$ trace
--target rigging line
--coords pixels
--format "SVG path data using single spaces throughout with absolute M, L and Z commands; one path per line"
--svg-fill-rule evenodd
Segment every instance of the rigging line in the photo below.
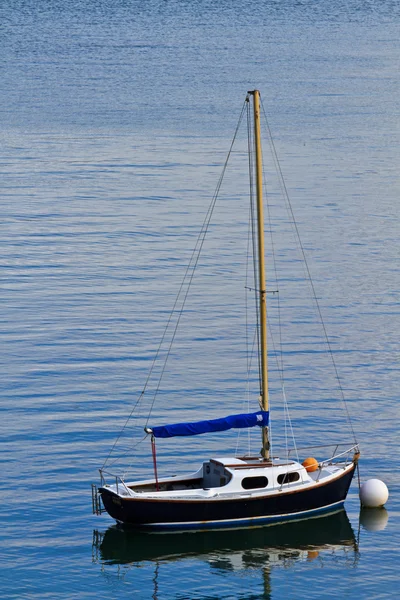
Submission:
M 129 454 L 146 439 L 147 435 L 147 434 L 134 444 L 127 447 L 124 453 L 122 451 L 112 460 L 111 461 L 109 456 L 107 462 L 107 466 L 110 467 L 123 458 Z M 106 462 L 105 462 L 102 467 L 103 470 L 106 465 Z
M 245 398 L 242 403 L 243 409 L 246 407 L 248 413 L 250 410 L 250 373 L 252 358 L 250 351 L 249 330 L 250 332 L 249 313 L 248 291 L 249 287 L 249 259 L 251 252 L 251 206 L 249 201 L 249 209 L 247 235 L 246 261 L 245 276 L 244 300 L 245 304 L 245 339 L 246 353 L 247 371 L 246 375 L 247 377 Z M 250 429 L 248 429 L 247 434 L 248 450 L 248 454 L 251 455 L 251 446 Z M 238 431 L 235 456 L 238 454 L 239 444 L 242 431 L 240 428 Z M 249 173 L 251 169 L 251 161 L 250 154 L 248 151 L 249 165 Z M 250 190 L 250 199 L 251 197 L 251 188 Z M 251 187 L 251 181 L 249 183 Z
M 144 395 L 147 388 L 162 348 L 174 314 L 175 312 L 184 287 L 187 286 L 187 290 L 180 308 L 178 311 L 178 318 L 174 330 L 172 340 L 169 346 L 163 369 L 158 382 L 158 386 L 154 395 L 149 414 L 146 423 L 146 427 L 154 405 L 156 395 L 158 391 L 172 344 L 172 342 L 175 337 L 178 325 L 181 317 L 193 276 L 201 251 L 211 218 L 212 214 L 229 160 L 243 116 L 246 105 L 246 100 L 242 107 L 238 122 L 230 148 L 213 196 L 202 225 L 183 278 L 165 327 L 154 358 L 152 363 L 143 388 L 137 400 L 129 414 L 109 453 L 104 462 L 102 469 L 106 465 L 133 414 Z M 187 275 L 192 271 L 191 276 Z
M 248 284 L 249 276 L 249 261 L 251 242 L 250 232 L 251 230 L 250 225 L 251 221 L 250 206 L 249 202 L 248 232 L 247 239 L 246 257 L 245 278 L 244 298 L 245 308 L 245 344 L 246 350 L 247 372 L 247 376 L 245 398 L 242 402 L 243 411 L 247 406 L 247 412 L 249 412 L 250 398 L 250 366 L 251 362 L 249 338 L 249 321 L 248 314 L 249 316 L 248 295 L 247 291 L 249 288 Z M 238 429 L 235 455 L 238 455 L 239 443 L 242 430 Z M 250 446 L 249 429 L 247 433 L 248 437 L 248 451 L 250 456 Z M 249 160 L 250 162 L 250 155 Z
M 249 355 L 248 364 L 248 368 L 246 388 L 247 400 L 243 400 L 242 405 L 243 407 L 246 404 L 248 408 L 248 411 L 250 411 L 249 405 L 250 401 L 250 373 L 252 366 L 252 361 L 255 353 L 254 348 L 257 347 L 257 328 L 256 328 L 253 335 L 253 339 L 250 351 L 248 351 Z M 250 443 L 251 432 L 248 428 L 247 433 L 249 441 L 249 447 Z M 242 431 L 242 429 L 239 429 L 237 438 L 238 442 Z M 248 346 L 248 335 L 246 331 L 246 343 Z M 236 449 L 237 451 L 238 445 Z M 249 452 L 250 455 L 250 449 Z
M 281 382 L 281 388 L 283 400 L 284 412 L 285 420 L 284 425 L 285 431 L 286 449 L 288 455 L 287 426 L 286 421 L 288 422 L 291 435 L 293 441 L 293 445 L 298 457 L 296 441 L 293 428 L 289 410 L 289 406 L 286 395 L 284 381 L 283 372 L 281 372 L 278 358 L 278 354 L 275 343 L 275 338 L 271 327 L 269 331 L 273 350 L 278 372 Z
M 101 468 L 102 470 L 106 466 L 115 448 L 123 433 L 126 428 L 129 421 L 132 416 L 132 415 L 139 404 L 144 394 L 144 391 L 142 391 L 132 409 L 122 428 L 110 450 Z
M 128 454 L 131 455 L 134 450 L 147 438 L 147 434 L 146 433 L 139 441 L 134 444 L 129 446 L 126 450 L 125 452 L 122 452 L 115 458 L 108 463 L 108 467 L 109 467 L 113 466 L 116 462 L 127 456 Z M 127 468 L 124 473 L 123 478 L 124 478 L 126 474 L 130 469 L 131 468 L 133 463 L 131 463 Z
M 284 191 L 284 195 L 286 199 L 293 222 L 304 263 L 312 290 L 317 309 L 324 333 L 325 338 L 331 359 L 342 398 L 348 423 L 355 442 L 357 443 L 357 440 L 348 409 L 343 389 L 334 357 L 331 345 L 323 318 L 321 309 L 317 297 L 311 274 L 306 257 L 305 251 L 302 242 L 292 206 L 285 182 L 273 139 L 272 134 L 266 114 L 262 100 L 261 99 L 261 104 L 268 132 L 273 155 L 277 165 L 279 177 L 282 183 Z
M 275 247 L 273 232 L 271 210 L 269 199 L 269 195 L 267 191 L 267 184 L 265 175 L 264 156 L 263 158 L 263 182 L 265 193 L 267 211 L 269 228 L 273 269 L 275 280 L 275 287 L 278 292 L 277 297 L 278 328 L 279 334 L 279 344 L 280 366 L 277 359 L 277 363 L 278 371 L 281 370 L 281 380 L 283 385 L 284 379 L 284 366 L 283 355 L 282 332 L 281 310 L 279 288 L 280 290 L 280 285 L 278 275 Z
M 297 459 L 299 462 L 299 458 L 296 441 L 293 428 L 292 421 L 290 415 L 288 403 L 286 395 L 285 387 L 283 384 L 282 388 L 282 392 L 284 400 L 284 404 L 286 417 L 285 422 L 285 428 L 286 426 L 286 419 L 287 419 L 289 426 L 290 431 Z M 287 458 L 289 458 L 288 444 L 287 447 Z
M 232 141 L 220 176 L 200 232 L 182 283 L 178 294 L 178 298 L 184 286 L 187 275 L 189 279 L 186 283 L 186 291 L 180 309 L 179 308 L 177 319 L 168 348 L 164 363 L 161 371 L 146 422 L 147 427 L 161 383 L 165 369 L 183 312 L 194 275 L 204 243 L 208 229 L 218 196 L 225 174 L 227 167 L 236 139 L 240 127 L 247 102 L 245 99 L 240 115 Z M 176 300 L 174 307 L 178 304 Z M 191 275 L 188 276 L 189 270 Z
M 254 189 L 254 171 L 255 169 L 253 155 L 254 157 L 254 141 L 252 135 L 253 127 L 252 114 L 250 104 L 248 101 L 247 106 L 247 122 L 248 144 L 249 168 L 250 202 L 251 227 L 252 237 L 253 263 L 254 295 L 256 323 L 258 358 L 259 383 L 260 397 L 262 393 L 262 377 L 261 358 L 260 321 L 258 299 L 258 294 L 257 290 L 259 289 L 257 267 L 258 252 L 257 235 L 255 224 L 256 221 L 255 214 L 256 209 L 254 199 L 255 194 Z
M 257 360 L 259 393 L 261 393 L 261 362 L 259 348 L 259 325 L 257 294 L 256 267 L 254 257 L 255 242 L 254 195 L 254 174 L 253 145 L 252 133 L 251 112 L 250 104 L 248 101 L 247 106 L 247 129 L 249 181 L 249 206 L 248 229 L 246 259 L 245 294 L 245 316 L 246 338 L 247 374 L 247 405 L 249 411 L 250 393 L 250 379 L 251 367 L 254 355 L 254 348 L 257 347 Z M 250 325 L 248 316 L 249 310 L 248 296 L 247 291 L 254 291 L 254 300 L 256 319 L 256 325 L 250 349 L 249 338 L 249 333 Z M 254 289 L 249 286 L 249 269 L 250 255 L 252 258 Z M 251 433 L 249 429 L 247 433 L 248 441 L 248 453 L 251 454 Z M 241 430 L 239 430 L 238 437 L 238 442 L 240 436 Z
M 280 303 L 280 296 L 278 292 L 277 297 L 277 303 L 279 342 L 279 348 L 276 347 L 272 326 L 270 326 L 269 331 L 272 343 L 277 369 L 281 382 L 281 386 L 284 408 L 285 422 L 284 426 L 285 430 L 286 450 L 288 456 L 288 445 L 287 422 L 289 428 L 295 451 L 298 459 L 297 448 L 287 399 L 285 390 L 282 333 L 281 308 Z M 280 287 L 279 282 L 276 256 L 273 232 L 272 224 L 271 209 L 269 199 L 269 195 L 267 191 L 267 184 L 265 175 L 266 171 L 264 163 L 264 155 L 263 158 L 263 184 L 265 191 L 266 205 L 267 209 L 271 248 L 272 262 L 276 288 L 279 292 Z
M 251 242 L 251 238 L 250 234 L 251 230 L 251 206 L 249 201 L 248 231 L 247 239 L 246 258 L 245 283 L 245 320 L 246 342 L 247 373 L 247 377 L 249 380 L 249 338 L 248 334 L 249 330 L 249 322 L 248 315 L 249 311 L 248 302 L 248 295 L 247 291 L 250 289 L 248 284 L 249 278 L 249 261 Z M 250 171 L 250 155 L 249 153 L 249 173 Z M 251 197 L 251 189 L 250 191 L 250 199 Z

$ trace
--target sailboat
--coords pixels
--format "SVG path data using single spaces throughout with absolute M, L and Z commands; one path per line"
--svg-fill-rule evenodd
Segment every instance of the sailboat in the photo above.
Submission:
M 92 486 L 93 512 L 99 514 L 104 510 L 118 522 L 142 528 L 161 529 L 194 529 L 232 527 L 246 527 L 312 516 L 337 509 L 343 506 L 360 454 L 356 439 L 344 447 L 338 443 L 321 461 L 309 456 L 303 463 L 287 455 L 282 458 L 272 455 L 270 440 L 270 420 L 268 384 L 267 321 L 267 296 L 265 266 L 263 198 L 263 168 L 260 119 L 261 109 L 259 90 L 248 91 L 245 102 L 252 117 L 251 150 L 255 158 L 254 162 L 257 229 L 256 237 L 258 271 L 257 292 L 258 322 L 260 389 L 254 412 L 237 414 L 202 421 L 146 426 L 145 431 L 150 438 L 153 452 L 154 478 L 144 480 L 127 480 L 123 477 L 111 475 L 104 469 L 100 470 L 101 484 Z M 182 476 L 158 477 L 155 447 L 156 439 L 180 436 L 192 436 L 235 429 L 243 429 L 259 427 L 261 435 L 261 453 L 257 455 L 211 457 L 205 460 L 196 471 Z

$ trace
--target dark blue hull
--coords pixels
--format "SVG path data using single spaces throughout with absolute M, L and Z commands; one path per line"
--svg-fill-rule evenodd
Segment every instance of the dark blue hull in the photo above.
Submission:
M 328 483 L 319 483 L 305 489 L 298 488 L 294 491 L 286 491 L 254 498 L 232 498 L 228 499 L 212 498 L 197 500 L 153 499 L 147 499 L 118 496 L 106 487 L 99 489 L 105 509 L 116 521 L 140 527 L 176 529 L 193 528 L 210 528 L 254 525 L 269 522 L 293 519 L 330 510 L 334 507 L 343 505 L 354 473 L 355 465 L 350 469 Z

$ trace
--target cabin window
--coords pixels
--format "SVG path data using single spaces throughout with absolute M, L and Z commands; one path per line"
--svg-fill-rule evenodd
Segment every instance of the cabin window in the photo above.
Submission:
M 278 475 L 277 480 L 278 484 L 282 485 L 285 484 L 292 483 L 297 481 L 301 478 L 298 472 L 288 472 L 290 473 L 286 473 Z
M 263 476 L 256 476 L 254 477 L 247 477 L 242 480 L 241 484 L 243 488 L 247 490 L 267 487 L 268 483 L 268 481 L 267 477 Z

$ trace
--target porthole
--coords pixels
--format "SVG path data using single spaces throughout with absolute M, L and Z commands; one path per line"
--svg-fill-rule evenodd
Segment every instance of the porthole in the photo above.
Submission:
M 288 472 L 290 473 L 285 473 L 278 475 L 277 480 L 278 484 L 281 485 L 295 482 L 299 480 L 300 476 L 298 472 Z
M 268 481 L 267 477 L 263 476 L 256 476 L 254 477 L 247 477 L 242 480 L 241 484 L 243 488 L 247 490 L 267 487 L 268 483 Z

